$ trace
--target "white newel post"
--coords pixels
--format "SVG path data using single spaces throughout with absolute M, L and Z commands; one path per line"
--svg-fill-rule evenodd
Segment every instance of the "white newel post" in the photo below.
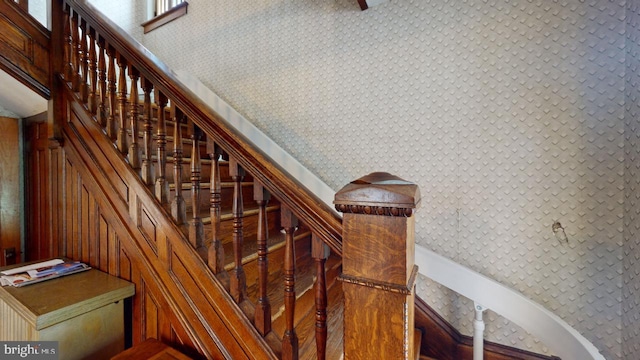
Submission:
M 486 309 L 485 307 L 477 303 L 474 303 L 475 317 L 473 325 L 474 329 L 473 346 L 473 360 L 483 360 L 483 343 L 485 324 L 483 320 L 483 314 Z

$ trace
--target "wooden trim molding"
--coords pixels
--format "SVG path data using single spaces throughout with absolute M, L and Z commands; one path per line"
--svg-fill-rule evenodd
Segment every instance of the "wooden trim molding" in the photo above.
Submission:
M 182 16 L 187 14 L 188 4 L 186 1 L 175 6 L 169 10 L 141 24 L 143 27 L 145 34 L 170 22 Z
M 473 338 L 469 336 L 463 335 L 420 298 L 416 296 L 415 301 L 415 321 L 416 327 L 422 331 L 421 354 L 439 359 L 446 360 L 471 359 L 473 356 Z M 547 356 L 487 341 L 484 341 L 484 359 L 489 360 L 560 360 L 560 358 L 553 356 Z

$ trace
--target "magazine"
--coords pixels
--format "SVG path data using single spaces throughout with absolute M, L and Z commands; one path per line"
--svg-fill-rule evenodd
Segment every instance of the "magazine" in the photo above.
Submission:
M 59 277 L 85 271 L 91 268 L 87 265 L 78 261 L 65 261 L 61 259 L 56 259 L 47 261 L 11 269 L 0 272 L 0 284 L 3 286 L 12 286 L 19 287 Z

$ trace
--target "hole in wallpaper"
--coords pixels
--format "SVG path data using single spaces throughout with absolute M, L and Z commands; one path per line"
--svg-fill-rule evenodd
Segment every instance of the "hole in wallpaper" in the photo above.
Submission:
M 554 221 L 553 225 L 552 226 L 552 230 L 556 239 L 562 244 L 564 243 L 568 243 L 568 238 L 567 236 L 564 228 L 559 221 Z

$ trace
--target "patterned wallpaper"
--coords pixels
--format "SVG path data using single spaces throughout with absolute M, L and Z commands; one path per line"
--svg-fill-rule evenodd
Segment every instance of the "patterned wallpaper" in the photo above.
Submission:
M 133 37 L 140 42 L 143 34 L 143 29 L 141 25 L 145 20 L 146 12 L 146 0 L 87 0 L 104 14 L 116 22 L 119 26 L 125 30 Z
M 417 216 L 416 242 L 520 291 L 556 313 L 596 345 L 607 359 L 638 359 L 640 339 L 638 291 L 640 287 L 640 268 L 637 218 L 639 213 L 637 173 L 640 169 L 637 114 L 638 81 L 638 0 L 619 2 L 604 0 L 581 1 L 501 0 L 392 0 L 362 13 L 354 0 L 262 0 L 250 1 L 189 0 L 189 14 L 144 36 L 141 42 L 173 68 L 191 72 L 336 190 L 350 181 L 373 171 L 386 171 L 420 184 L 423 200 Z M 418 293 L 465 334 L 472 334 L 473 303 L 421 277 Z M 545 346 L 505 319 L 489 311 L 486 339 L 545 353 Z M 568 240 L 557 239 L 551 227 L 560 221 Z M 124 26 L 140 32 L 133 22 L 125 19 Z
M 625 116 L 625 177 L 625 202 L 623 262 L 623 279 L 622 310 L 624 315 L 622 319 L 622 350 L 625 360 L 640 359 L 640 200 L 640 110 L 639 106 L 640 92 L 640 1 L 630 1 L 627 5 L 626 47 L 627 51 L 626 63 Z

